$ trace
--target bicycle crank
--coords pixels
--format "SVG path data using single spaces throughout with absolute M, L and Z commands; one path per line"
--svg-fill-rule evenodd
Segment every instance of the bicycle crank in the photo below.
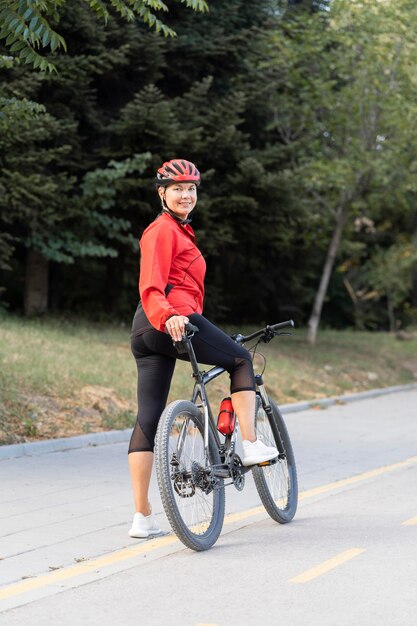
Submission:
M 234 454 L 230 466 L 233 484 L 238 491 L 242 491 L 245 485 L 245 477 L 244 473 L 248 470 L 243 466 L 240 457 L 236 454 Z

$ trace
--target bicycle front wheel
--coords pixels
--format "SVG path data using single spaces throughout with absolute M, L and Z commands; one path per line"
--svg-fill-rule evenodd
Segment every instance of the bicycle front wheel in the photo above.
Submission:
M 211 466 L 221 464 L 219 452 L 211 424 L 209 424 L 209 462 L 207 468 L 204 445 L 204 418 L 193 402 L 181 400 L 168 405 L 161 416 L 155 442 L 155 458 L 158 483 L 165 512 L 173 530 L 181 541 L 188 547 L 197 551 L 206 550 L 214 544 L 219 536 L 222 528 L 225 510 L 225 497 L 223 480 L 214 477 L 210 470 Z
M 255 466 L 252 471 L 257 491 L 266 510 L 272 519 L 280 523 L 287 523 L 292 520 L 296 512 L 298 501 L 298 487 L 295 460 L 288 432 L 282 416 L 276 404 L 269 398 L 272 414 L 268 416 L 260 401 L 256 417 L 256 429 L 266 445 L 274 446 L 279 449 L 279 439 L 280 437 L 285 449 L 285 453 L 279 455 L 278 459 L 274 464 L 263 466 Z

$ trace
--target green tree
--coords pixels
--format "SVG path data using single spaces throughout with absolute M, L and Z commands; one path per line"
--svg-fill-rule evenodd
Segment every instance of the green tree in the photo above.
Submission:
M 310 317 L 308 339 L 314 343 L 330 280 L 348 222 L 363 211 L 371 196 L 391 195 L 397 181 L 401 180 L 401 196 L 406 198 L 407 176 L 417 145 L 417 139 L 412 121 L 416 114 L 414 78 L 412 68 L 416 60 L 417 50 L 412 34 L 408 28 L 410 12 L 417 18 L 416 10 L 406 1 L 394 3 L 364 2 L 341 2 L 332 4 L 328 11 L 309 14 L 294 14 L 283 20 L 281 29 L 272 35 L 268 49 L 269 59 L 261 64 L 269 70 L 273 87 L 269 87 L 271 107 L 275 109 L 275 125 L 282 143 L 288 147 L 288 176 L 298 185 L 301 201 L 309 204 L 311 213 L 316 216 L 316 241 L 320 248 L 330 236 L 319 285 Z
M 374 292 L 364 267 L 379 247 L 384 252 L 416 230 L 414 174 L 416 148 L 412 72 L 414 44 L 404 37 L 396 58 L 392 56 L 403 17 L 384 39 L 382 13 L 364 25 L 366 15 L 381 3 L 342 3 L 328 11 L 306 2 L 286 8 L 268 0 L 217 0 L 206 16 L 173 2 L 165 21 L 179 36 L 166 39 L 149 31 L 148 27 L 112 14 L 107 23 L 98 21 L 86 2 L 76 0 L 60 8 L 59 32 L 68 43 L 68 53 L 54 55 L 59 73 L 35 73 L 21 63 L 1 72 L 3 98 L 42 104 L 45 110 L 39 117 L 51 124 L 48 137 L 36 138 L 36 124 L 30 124 L 26 137 L 29 152 L 39 150 L 38 172 L 44 182 L 62 180 L 55 205 L 51 200 L 50 220 L 43 220 L 43 242 L 34 247 L 51 267 L 50 296 L 56 302 L 60 287 L 62 308 L 129 315 L 137 294 L 137 239 L 159 209 L 153 182 L 155 170 L 164 159 L 182 155 L 198 163 L 204 175 L 193 225 L 208 262 L 206 313 L 214 318 L 244 322 L 280 320 L 286 315 L 306 319 L 317 290 L 317 280 L 338 222 L 338 210 L 345 199 L 345 214 L 326 289 L 326 319 L 339 324 L 353 321 L 352 306 L 343 283 L 350 282 L 354 291 Z M 19 281 L 23 282 L 22 265 L 28 239 L 23 217 L 3 224 L 0 248 Z M 374 298 L 366 300 L 377 326 L 386 323 Z M 371 220 L 375 232 L 368 233 L 355 227 L 356 220 Z M 61 240 L 55 257 L 49 255 L 47 241 Z M 28 203 L 28 219 L 37 218 L 37 205 Z M 397 318 L 407 308 L 408 296 L 396 309 Z M 15 160 L 12 171 L 27 171 Z M 393 71 L 393 88 L 385 70 Z M 43 152 L 54 149 L 50 162 Z M 406 4 L 396 5 L 402 17 Z M 353 10 L 365 13 L 353 19 Z M 5 210 L 11 208 L 3 196 Z
M 24 99 L 21 100 L 2 98 L 0 102 L 0 192 L 2 256 L 0 260 L 3 267 L 9 267 L 10 258 L 16 242 L 20 242 L 28 249 L 28 266 L 33 269 L 27 273 L 26 282 L 27 287 L 25 300 L 27 307 L 31 301 L 35 310 L 45 309 L 44 297 L 46 286 L 46 273 L 43 259 L 61 255 L 66 233 L 60 229 L 71 209 L 70 193 L 73 181 L 64 171 L 47 171 L 53 161 L 68 151 L 68 146 L 58 145 L 62 127 L 53 117 L 47 114 L 43 106 Z
M 130 222 L 138 236 L 148 223 L 157 203 L 153 185 L 154 172 L 162 161 L 180 154 L 197 162 L 203 173 L 203 184 L 193 224 L 197 231 L 199 242 L 207 257 L 208 263 L 206 313 L 218 319 L 225 316 L 247 321 L 272 314 L 281 304 L 275 296 L 275 278 L 281 276 L 277 267 L 274 277 L 268 277 L 267 262 L 277 258 L 290 238 L 285 236 L 283 227 L 271 228 L 271 224 L 285 225 L 285 216 L 275 216 L 283 195 L 274 164 L 262 165 L 259 152 L 251 145 L 250 131 L 257 137 L 257 129 L 252 130 L 255 104 L 249 103 L 245 78 L 247 52 L 254 44 L 259 27 L 268 15 L 268 2 L 219 1 L 206 17 L 188 14 L 178 16 L 178 39 L 164 42 L 166 63 L 162 70 L 163 78 L 155 84 L 149 83 L 139 89 L 121 111 L 119 118 L 112 127 L 117 137 L 114 154 L 119 158 L 126 158 L 138 145 L 153 154 L 147 177 L 137 186 L 143 202 L 139 205 L 131 204 Z
M 128 175 L 117 180 L 117 193 L 106 215 L 130 223 L 130 230 L 137 238 L 155 214 L 157 206 L 153 184 L 154 171 L 163 159 L 182 154 L 198 163 L 205 176 L 194 222 L 202 248 L 208 257 L 207 313 L 218 319 L 223 316 L 243 321 L 278 318 L 288 310 L 288 303 L 295 307 L 304 305 L 308 294 L 302 283 L 302 276 L 309 267 L 308 252 L 313 240 L 303 232 L 304 208 L 299 207 L 283 166 L 286 158 L 285 149 L 276 145 L 265 122 L 270 112 L 255 91 L 269 80 L 268 74 L 257 69 L 249 70 L 259 80 L 255 87 L 249 79 L 248 56 L 255 56 L 261 32 L 274 28 L 277 18 L 268 0 L 218 0 L 208 15 L 195 14 L 178 5 L 172 7 L 168 19 L 178 32 L 178 38 L 166 40 L 148 32 L 145 27 L 116 18 L 109 19 L 107 26 L 97 22 L 85 4 L 74 0 L 70 11 L 63 4 L 60 27 L 69 47 L 69 54 L 57 56 L 59 74 L 33 74 L 23 67 L 15 67 L 9 74 L 8 95 L 27 98 L 42 103 L 57 120 L 73 122 L 60 139 L 71 149 L 54 164 L 75 180 L 72 196 L 77 201 L 82 195 L 81 183 L 89 173 L 108 170 L 110 160 L 125 164 L 135 154 L 150 153 L 149 165 L 142 176 Z M 53 262 L 53 276 L 60 268 L 60 279 L 52 281 L 52 296 L 61 287 L 63 307 L 88 306 L 88 300 L 121 311 L 122 303 L 136 296 L 137 252 L 133 254 L 129 240 L 109 240 L 98 223 L 95 238 L 87 216 L 71 223 L 80 239 L 84 237 L 117 252 L 96 262 L 85 255 L 74 256 L 74 265 Z M 112 282 L 122 291 L 115 295 Z M 126 277 L 125 281 L 111 279 L 115 277 Z M 91 284 L 96 290 L 92 299 Z M 83 211 L 90 209 L 84 201 Z
M 389 249 L 377 249 L 372 257 L 365 266 L 364 270 L 368 281 L 374 291 L 374 297 L 379 300 L 384 297 L 387 304 L 387 312 L 390 331 L 394 332 L 398 329 L 398 325 L 396 317 L 396 310 L 409 296 L 412 285 L 413 273 L 417 268 L 417 241 L 405 242 L 392 245 Z
M 66 39 L 57 32 L 62 8 L 69 4 L 68 0 L 0 0 L 0 40 L 4 39 L 7 47 L 25 63 L 31 64 L 35 68 L 51 71 L 55 69 L 54 63 L 41 55 L 39 51 L 43 49 L 48 49 L 53 53 L 60 49 L 67 50 Z M 168 6 L 161 0 L 87 0 L 87 4 L 92 13 L 105 22 L 110 18 L 111 14 L 115 12 L 128 22 L 138 20 L 166 36 L 175 36 L 175 31 L 160 20 L 154 12 L 168 11 Z M 206 11 L 208 8 L 205 0 L 175 0 L 183 3 L 195 11 Z
M 102 257 L 117 255 L 116 244 L 133 244 L 129 234 L 130 222 L 109 213 L 116 200 L 119 181 L 132 173 L 144 171 L 147 155 L 139 155 L 120 163 L 110 162 L 108 168 L 87 173 L 81 186 L 82 196 L 75 188 L 75 179 L 60 169 L 59 163 L 72 147 L 68 145 L 60 145 L 60 135 L 64 131 L 63 124 L 45 112 L 44 107 L 25 100 L 3 100 L 0 110 L 0 222 L 2 235 L 0 239 L 0 262 L 3 269 L 10 269 L 10 260 L 16 244 L 27 249 L 25 285 L 25 313 L 29 314 L 45 312 L 48 306 L 48 275 L 50 262 L 73 264 L 75 259 L 87 256 Z
M 94 178 L 100 165 L 105 169 L 110 158 L 108 154 L 99 155 L 96 146 L 105 144 L 109 112 L 97 106 L 99 82 L 104 75 L 118 77 L 117 68 L 127 65 L 134 24 L 122 24 L 126 31 L 124 40 L 114 19 L 107 27 L 98 24 L 82 2 L 74 2 L 66 14 L 62 8 L 62 28 L 67 39 L 77 52 L 60 57 L 60 74 L 35 73 L 15 63 L 4 69 L 0 93 L 1 115 L 2 170 L 0 176 L 4 191 L 1 198 L 2 234 L 0 248 L 3 270 L 14 255 L 14 276 L 20 275 L 19 259 L 25 263 L 25 309 L 28 313 L 46 310 L 48 303 L 49 269 L 54 275 L 59 264 L 74 264 L 75 260 L 90 257 L 105 257 L 117 257 L 120 241 L 120 227 L 124 220 L 111 207 L 106 209 L 97 205 L 98 190 L 95 198 L 91 191 L 87 195 L 81 184 L 87 172 Z M 150 34 L 144 28 L 144 47 Z M 131 155 L 137 166 L 136 173 L 143 166 Z M 51 281 L 57 287 L 61 281 Z M 150 53 L 158 46 L 150 46 Z M 121 167 L 116 167 L 118 176 Z

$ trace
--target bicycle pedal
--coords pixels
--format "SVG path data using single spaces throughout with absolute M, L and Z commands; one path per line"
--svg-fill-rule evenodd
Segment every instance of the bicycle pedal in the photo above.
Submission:
M 277 463 L 278 459 L 278 457 L 276 457 L 272 459 L 264 462 L 262 462 L 256 465 L 263 467 L 266 466 L 274 465 L 273 464 Z

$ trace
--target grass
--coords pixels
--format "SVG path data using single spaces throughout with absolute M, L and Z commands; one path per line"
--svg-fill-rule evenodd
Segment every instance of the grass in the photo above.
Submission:
M 132 426 L 135 420 L 136 402 L 136 367 L 130 352 L 128 325 L 96 325 L 85 322 L 53 319 L 30 320 L 4 315 L 0 319 L 0 444 L 73 435 Z M 320 332 L 317 346 L 313 348 L 305 342 L 305 330 L 294 331 L 294 336 L 278 338 L 268 345 L 263 344 L 258 348 L 267 359 L 266 381 L 268 389 L 275 398 L 281 404 L 412 382 L 417 380 L 417 339 L 401 341 L 387 333 L 324 330 Z M 169 399 L 189 397 L 192 383 L 189 365 L 178 361 Z M 215 409 L 223 396 L 228 394 L 228 375 L 212 382 L 210 396 Z M 262 369 L 262 358 L 256 356 L 255 369 Z

